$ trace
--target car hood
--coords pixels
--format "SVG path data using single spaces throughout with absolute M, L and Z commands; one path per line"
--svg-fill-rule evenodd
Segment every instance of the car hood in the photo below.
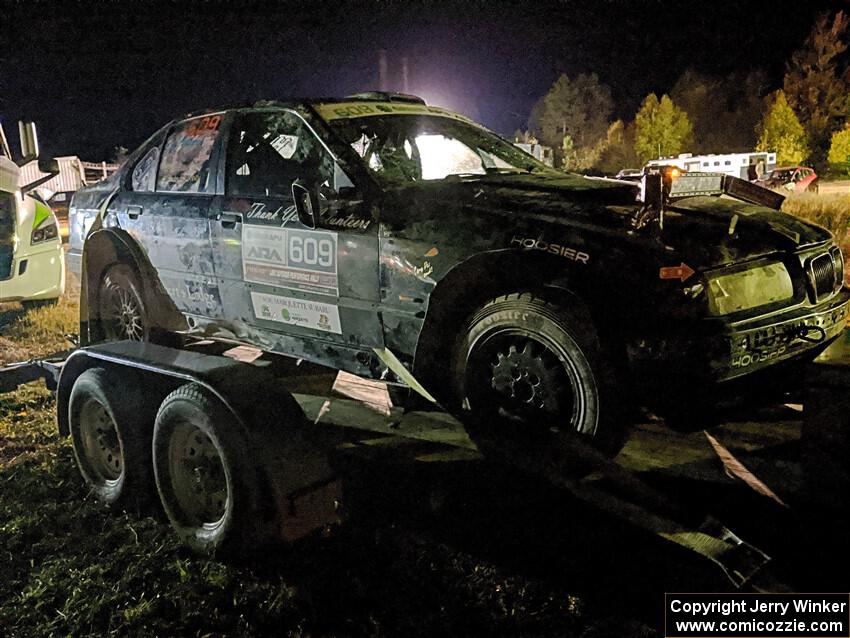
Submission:
M 782 252 L 790 252 L 829 240 L 832 236 L 827 230 L 776 210 L 749 204 L 727 197 L 696 197 L 679 200 L 667 208 L 662 229 L 655 221 L 637 232 L 631 221 L 640 204 L 636 201 L 637 185 L 576 175 L 498 175 L 419 183 L 394 192 L 401 200 L 396 209 L 418 209 L 427 217 L 437 214 L 461 215 L 461 220 L 473 215 L 508 217 L 516 223 L 529 218 L 565 227 L 579 226 L 590 236 L 596 231 L 622 236 L 624 241 L 641 237 L 654 240 L 657 249 L 669 257 L 685 259 L 694 268 L 706 269 Z M 511 225 L 509 220 L 499 225 Z

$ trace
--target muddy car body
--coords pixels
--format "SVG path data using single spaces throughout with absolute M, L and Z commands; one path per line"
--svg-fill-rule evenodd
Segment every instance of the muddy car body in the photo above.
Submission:
M 83 338 L 89 341 L 124 337 L 147 339 L 178 330 L 252 345 L 373 378 L 402 381 L 444 403 L 557 429 L 569 427 L 601 438 L 614 428 L 634 388 L 728 381 L 786 361 L 812 357 L 842 330 L 849 297 L 842 287 L 842 257 L 828 232 L 767 207 L 711 194 L 668 199 L 661 208 L 638 196 L 647 186 L 555 172 L 466 118 L 406 96 L 371 94 L 339 100 L 266 104 L 192 115 L 166 125 L 136 151 L 118 174 L 75 195 L 71 207 L 71 244 L 84 273 Z

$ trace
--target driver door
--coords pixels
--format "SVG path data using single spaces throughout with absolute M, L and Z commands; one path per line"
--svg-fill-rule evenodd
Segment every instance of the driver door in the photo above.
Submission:
M 329 344 L 370 352 L 384 343 L 378 306 L 379 296 L 377 224 L 373 223 L 365 206 L 354 198 L 341 198 L 338 191 L 342 185 L 350 186 L 331 154 L 299 114 L 290 110 L 248 110 L 236 113 L 230 129 L 226 154 L 225 191 L 212 232 L 213 252 L 222 293 L 225 321 L 237 336 L 271 349 L 349 369 L 357 369 L 327 358 L 340 357 L 340 350 L 320 345 Z M 292 182 L 320 185 L 321 216 L 315 229 L 304 225 L 299 220 L 293 201 Z

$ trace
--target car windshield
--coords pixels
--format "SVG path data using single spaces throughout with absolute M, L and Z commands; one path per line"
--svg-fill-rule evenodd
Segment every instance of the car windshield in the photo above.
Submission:
M 793 172 L 793 170 L 785 169 L 775 170 L 770 173 L 770 179 L 786 181 L 790 180 Z
M 452 176 L 522 173 L 549 171 L 548 167 L 509 143 L 487 130 L 462 121 L 439 115 L 394 115 L 336 119 L 329 122 L 332 128 L 364 161 L 372 173 L 380 179 L 394 183 L 439 180 Z

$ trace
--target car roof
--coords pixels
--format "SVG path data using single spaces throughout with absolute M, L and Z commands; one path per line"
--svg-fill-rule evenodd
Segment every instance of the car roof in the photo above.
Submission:
M 299 106 L 326 104 L 337 104 L 353 102 L 377 102 L 415 104 L 425 106 L 426 102 L 423 98 L 409 94 L 381 91 L 365 91 L 342 97 L 337 96 L 331 97 L 287 97 L 271 100 L 261 100 L 250 103 L 233 104 L 217 108 L 210 107 L 187 113 L 177 119 L 185 119 L 234 110 L 242 110 L 267 107 L 278 108 L 293 108 Z

